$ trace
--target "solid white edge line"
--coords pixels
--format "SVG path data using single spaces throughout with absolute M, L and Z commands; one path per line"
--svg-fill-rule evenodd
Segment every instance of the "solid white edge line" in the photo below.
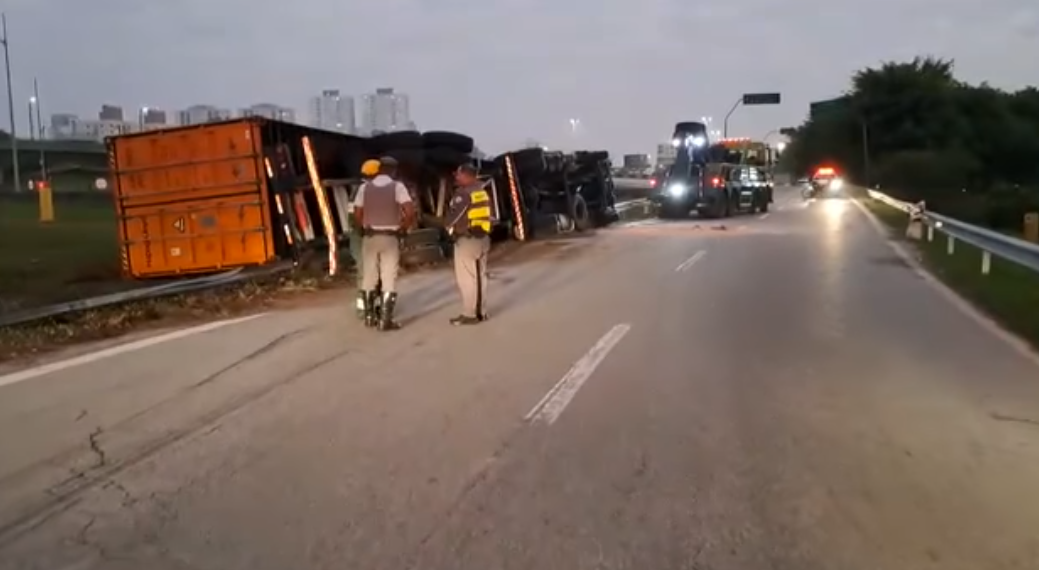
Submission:
M 550 425 L 556 421 L 581 388 L 609 353 L 631 329 L 631 324 L 618 324 L 597 341 L 589 351 L 573 365 L 557 384 L 552 387 L 545 395 L 528 413 L 525 417 L 525 421 L 532 423 L 543 423 Z
M 764 220 L 768 218 L 770 214 L 769 213 L 765 213 L 758 216 L 759 221 L 760 220 Z
M 684 261 L 675 268 L 675 272 L 684 272 L 690 268 L 701 259 L 702 259 L 707 252 L 703 250 L 700 250 Z
M 167 342 L 241 323 L 264 316 L 263 313 L 234 319 L 218 321 L 146 338 L 68 359 L 47 364 L 11 373 L 0 376 L 0 387 L 14 384 L 71 368 L 157 345 Z
M 881 235 L 892 250 L 909 265 L 914 272 L 953 306 L 988 332 L 1008 345 L 1035 365 L 1039 367 L 1039 355 L 1027 341 L 1005 329 L 992 318 L 963 298 L 957 292 L 926 270 L 915 256 L 911 255 L 906 247 L 892 238 L 887 227 L 859 200 L 852 200 L 859 211 L 865 215 L 874 229 Z

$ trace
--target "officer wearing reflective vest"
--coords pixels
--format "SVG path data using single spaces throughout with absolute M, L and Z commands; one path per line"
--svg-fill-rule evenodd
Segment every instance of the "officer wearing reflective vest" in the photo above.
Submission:
M 450 209 L 447 217 L 449 234 L 455 239 L 453 251 L 455 276 L 462 302 L 462 314 L 450 320 L 453 325 L 472 325 L 486 320 L 487 267 L 492 224 L 496 218 L 496 206 L 490 194 L 477 177 L 478 171 L 473 165 L 465 164 L 458 168 L 454 175 L 457 189 L 450 203 Z
M 365 292 L 360 286 L 363 281 L 363 257 L 362 253 L 363 229 L 354 214 L 354 204 L 350 203 L 349 208 L 351 219 L 350 251 L 356 269 L 357 281 L 359 288 L 356 303 L 356 310 L 360 319 L 365 319 Z M 363 182 L 368 182 L 378 175 L 380 167 L 380 161 L 373 159 L 368 159 L 361 165 L 361 177 Z M 381 294 L 378 285 L 375 290 Z
M 399 328 L 393 317 L 397 301 L 396 283 L 400 265 L 400 240 L 406 228 L 410 227 L 415 216 L 414 204 L 406 187 L 397 180 L 398 162 L 393 158 L 385 157 L 380 160 L 379 174 L 361 186 L 354 201 L 354 215 L 364 234 L 362 245 L 362 277 L 361 290 L 364 297 L 365 321 L 367 326 L 387 330 Z M 382 291 L 380 315 L 375 312 L 377 291 L 380 281 Z

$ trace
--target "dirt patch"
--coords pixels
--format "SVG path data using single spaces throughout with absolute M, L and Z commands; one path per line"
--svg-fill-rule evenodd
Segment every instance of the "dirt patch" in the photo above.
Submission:
M 43 354 L 77 343 L 114 338 L 135 331 L 198 323 L 262 311 L 291 309 L 341 301 L 343 291 L 356 287 L 351 269 L 345 268 L 344 274 L 334 278 L 328 277 L 319 265 L 306 267 L 287 274 L 267 276 L 243 283 L 187 294 L 129 303 L 47 319 L 19 325 L 0 328 L 0 362 Z M 572 255 L 562 243 L 548 242 L 533 242 L 526 244 L 508 242 L 495 246 L 490 255 L 494 264 L 514 264 L 536 259 L 564 259 Z M 438 263 L 402 269 L 402 276 L 440 269 L 451 262 L 446 261 Z

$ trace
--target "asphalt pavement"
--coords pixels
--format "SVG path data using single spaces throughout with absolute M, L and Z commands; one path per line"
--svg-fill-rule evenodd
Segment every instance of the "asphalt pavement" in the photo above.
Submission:
M 411 275 L 402 289 L 400 332 L 374 333 L 355 322 L 347 292 L 337 303 L 287 310 L 186 330 L 159 331 L 55 357 L 53 361 L 0 371 L 0 569 L 271 569 L 575 570 L 594 569 L 984 570 L 1039 569 L 1039 365 L 960 309 L 892 250 L 859 207 L 843 201 L 804 203 L 787 190 L 771 213 L 716 221 L 648 221 L 625 224 L 585 236 L 529 246 L 532 253 L 492 268 L 489 322 L 455 329 L 446 321 L 457 312 L 457 296 L 447 271 Z

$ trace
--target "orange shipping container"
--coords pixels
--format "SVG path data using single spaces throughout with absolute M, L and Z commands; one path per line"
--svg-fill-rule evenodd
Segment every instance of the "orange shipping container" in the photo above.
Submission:
M 109 141 L 109 156 L 119 228 L 124 273 L 135 278 L 145 278 L 218 271 L 222 269 L 268 263 L 277 257 L 272 227 L 271 207 L 263 156 L 261 119 L 243 119 L 238 121 L 192 126 L 117 137 Z

